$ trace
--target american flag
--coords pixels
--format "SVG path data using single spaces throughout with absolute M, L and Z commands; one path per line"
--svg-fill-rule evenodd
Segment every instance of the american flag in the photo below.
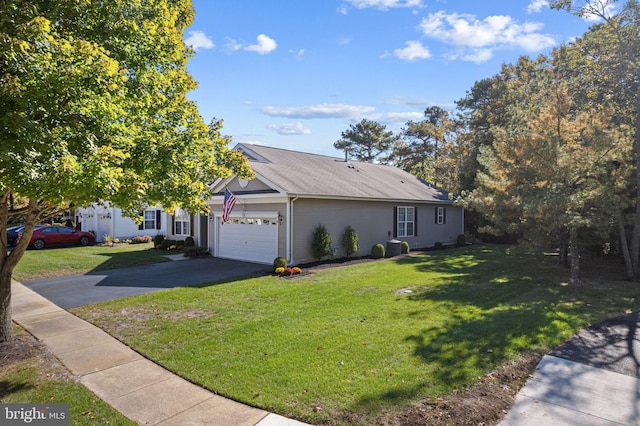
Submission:
M 222 224 L 223 224 L 229 221 L 229 217 L 232 210 L 236 202 L 236 198 L 231 191 L 225 188 L 225 193 L 223 206 L 222 219 Z

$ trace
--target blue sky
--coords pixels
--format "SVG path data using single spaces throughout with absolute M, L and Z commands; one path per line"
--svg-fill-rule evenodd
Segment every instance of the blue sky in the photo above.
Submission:
M 193 0 L 196 13 L 193 24 L 185 33 L 186 42 L 196 50 L 188 68 L 200 86 L 190 94 L 207 123 L 214 117 L 225 119 L 223 133 L 232 136 L 234 143 L 247 142 L 322 154 L 342 156 L 332 145 L 349 126 L 365 118 L 386 125 L 388 130 L 399 131 L 407 120 L 420 120 L 426 107 L 436 105 L 451 110 L 476 81 L 498 74 L 503 63 L 514 63 L 522 54 L 534 57 L 583 34 L 591 23 L 568 13 L 548 9 L 548 0 L 229 0 L 225 1 Z

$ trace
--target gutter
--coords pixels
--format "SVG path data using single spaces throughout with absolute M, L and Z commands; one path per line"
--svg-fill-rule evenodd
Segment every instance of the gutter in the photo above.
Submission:
M 299 195 L 295 195 L 294 198 L 289 198 L 288 205 L 288 213 L 286 233 L 287 249 L 287 263 L 292 264 L 294 259 L 293 254 L 293 222 L 294 206 L 294 202 L 299 199 Z

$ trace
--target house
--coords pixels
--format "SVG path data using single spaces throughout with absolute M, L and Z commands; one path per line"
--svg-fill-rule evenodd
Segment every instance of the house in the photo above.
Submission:
M 454 205 L 447 192 L 432 186 L 404 171 L 391 166 L 353 161 L 332 157 L 250 144 L 240 144 L 235 147 L 247 158 L 256 175 L 253 180 L 247 181 L 233 176 L 215 183 L 212 188 L 215 195 L 208 202 L 210 207 L 208 239 L 208 247 L 211 254 L 218 257 L 270 264 L 277 257 L 285 257 L 290 264 L 313 261 L 312 248 L 313 232 L 318 225 L 324 225 L 332 237 L 332 255 L 339 257 L 345 256 L 340 242 L 346 226 L 351 226 L 359 235 L 360 251 L 353 256 L 369 254 L 373 245 L 396 238 L 409 243 L 412 248 L 432 247 L 438 242 L 445 244 L 455 243 L 458 235 L 464 232 L 464 213 L 462 208 Z M 227 223 L 222 223 L 224 189 L 229 189 L 236 197 L 237 201 Z
M 76 223 L 80 224 L 80 229 L 94 233 L 98 242 L 102 242 L 107 235 L 122 240 L 131 238 L 137 235 L 147 235 L 154 236 L 160 233 L 169 239 L 182 240 L 189 236 L 193 236 L 197 246 L 200 241 L 207 241 L 207 218 L 190 214 L 185 210 L 178 209 L 172 214 L 163 211 L 161 206 L 149 207 L 142 212 L 143 221 L 139 224 L 131 218 L 123 216 L 121 209 L 114 206 L 106 206 L 95 203 L 85 208 L 76 209 Z

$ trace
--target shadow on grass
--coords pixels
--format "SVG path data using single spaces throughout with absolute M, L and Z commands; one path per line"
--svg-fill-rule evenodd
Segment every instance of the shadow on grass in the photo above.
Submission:
M 382 394 L 370 395 L 360 400 L 353 409 L 371 409 L 379 405 L 394 405 L 405 404 L 425 395 L 441 395 L 467 386 L 478 376 L 489 372 L 521 352 L 530 350 L 545 351 L 559 343 L 588 321 L 593 314 L 580 299 L 580 291 L 563 285 L 565 271 L 552 265 L 547 271 L 531 257 L 511 256 L 505 259 L 504 248 L 475 248 L 426 253 L 398 259 L 398 264 L 413 265 L 418 271 L 439 273 L 433 283 L 417 289 L 407 299 L 416 306 L 408 316 L 426 319 L 426 325 L 419 333 L 408 335 L 405 340 L 414 346 L 413 355 L 424 361 L 429 375 L 422 384 L 391 389 Z M 430 316 L 439 318 L 430 324 Z
M 103 252 L 102 252 L 97 255 L 106 257 L 106 260 L 91 270 L 89 273 L 136 266 L 142 266 L 152 264 L 168 262 L 171 260 L 166 257 L 170 253 L 152 248 L 134 251 L 115 251 L 109 252 L 110 248 L 105 247 Z

